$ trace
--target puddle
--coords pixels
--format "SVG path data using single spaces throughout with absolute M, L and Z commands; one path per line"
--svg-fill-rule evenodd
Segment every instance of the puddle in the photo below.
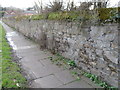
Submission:
M 15 32 L 10 32 L 6 34 L 6 37 L 18 36 L 19 35 Z
M 24 49 L 28 49 L 33 48 L 38 46 L 36 45 L 31 45 L 33 46 L 28 46 L 18 47 L 17 50 Z
M 14 50 L 27 49 L 37 47 L 37 45 L 24 46 L 18 47 L 15 45 L 14 40 L 13 42 L 11 37 L 14 36 L 18 36 L 18 33 L 14 32 L 8 32 L 7 34 L 6 32 L 6 37 L 10 45 L 13 49 Z
M 6 37 L 10 45 L 13 49 L 13 50 L 17 50 L 17 47 L 12 40 L 11 37 L 14 36 L 19 35 L 15 32 L 8 32 L 10 33 L 6 33 Z
M 12 38 L 8 38 L 7 36 L 7 40 L 9 41 L 10 46 L 12 46 L 13 50 L 17 50 L 17 47 L 11 39 Z
M 27 49 L 37 47 L 37 45 L 26 46 L 18 47 L 16 46 L 10 37 L 7 37 L 7 39 L 9 42 L 10 46 L 12 46 L 13 50 L 14 50 Z

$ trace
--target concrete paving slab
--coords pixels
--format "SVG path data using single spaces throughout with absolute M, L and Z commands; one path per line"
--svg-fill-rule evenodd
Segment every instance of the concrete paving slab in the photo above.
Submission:
M 36 56 L 40 56 L 40 60 L 43 60 L 45 57 L 46 59 L 52 55 L 50 54 L 46 54 L 46 53 L 42 51 L 41 52 L 39 48 L 28 48 L 30 49 L 25 49 L 17 50 L 16 53 L 19 57 L 23 57 Z
M 39 59 L 40 62 L 47 68 L 51 71 L 52 70 L 53 72 L 53 69 L 55 74 L 57 70 L 58 67 L 59 70 L 57 71 L 61 71 L 60 72 L 66 69 L 63 67 L 58 66 L 51 61 L 50 59 L 46 58 L 42 59 Z M 56 70 L 55 71 L 55 69 L 56 69 Z
M 64 71 L 56 73 L 54 73 L 55 76 L 65 84 L 67 84 L 68 83 L 76 80 L 76 78 L 72 76 L 68 70 L 64 70 Z
M 51 59 L 45 58 L 43 59 L 42 59 L 37 60 L 43 64 L 43 65 L 47 67 L 47 66 L 56 65 L 52 63 L 53 62 L 49 60 Z
M 63 84 L 62 82 L 57 79 L 54 75 L 52 75 L 38 79 L 34 80 L 34 83 L 33 83 L 35 87 L 37 86 L 37 87 L 41 88 L 45 88 L 43 87 L 48 88 L 56 88 Z M 34 84 L 35 83 L 37 84 Z M 36 85 L 36 86 L 35 86 L 35 85 Z
M 38 63 L 39 64 L 31 63 L 27 63 L 21 62 L 22 64 L 21 65 L 26 68 L 23 69 L 27 69 L 26 70 L 33 73 L 35 77 L 33 78 L 38 78 L 46 76 L 52 74 L 52 72 L 47 70 L 47 68 L 45 68 L 42 64 Z
M 25 40 L 17 40 L 13 42 L 15 43 L 14 44 L 18 47 L 22 47 L 25 46 L 23 47 L 28 46 L 29 46 L 33 45 L 31 46 L 36 45 Z M 24 42 L 25 43 L 20 43 L 20 42 Z M 13 38 L 12 40 L 14 40 Z
M 75 81 L 71 83 L 64 85 L 63 85 L 57 88 L 94 88 L 88 84 L 84 81 L 82 80 L 78 80 L 80 81 Z
M 42 68 L 38 66 L 39 67 L 31 67 L 27 66 L 24 64 L 23 63 L 23 67 L 28 67 L 26 69 L 28 70 L 26 71 L 31 71 L 34 75 L 35 77 L 33 78 L 39 78 L 50 75 L 53 73 L 49 71 L 44 67 L 42 67 Z
M 53 73 L 55 73 L 63 71 L 63 68 L 59 68 L 59 67 L 53 64 L 50 65 L 52 66 L 44 66 L 48 69 L 47 70 Z
M 45 65 L 41 65 L 43 64 L 41 63 L 35 59 L 29 59 L 31 58 L 26 59 L 22 58 L 24 59 L 21 59 L 21 63 L 26 65 L 27 66 L 32 67 L 36 66 L 34 67 L 40 67 L 40 68 L 44 66 Z
M 40 54 L 41 58 L 43 57 L 44 58 L 45 55 L 46 57 L 48 56 L 44 54 L 44 56 L 42 55 L 41 51 L 37 51 L 35 52 L 25 52 L 27 53 L 20 52 L 16 52 L 18 56 L 24 57 L 28 57 L 32 55 L 35 56 L 39 56 Z
M 27 49 L 29 48 L 24 49 L 20 49 L 16 50 L 16 52 L 21 53 L 28 53 L 26 52 L 30 53 L 28 52 L 34 52 L 38 51 L 39 47 L 38 49 L 37 46 L 33 48 L 31 48 Z M 42 51 L 41 52 L 42 54 Z
M 46 57 L 41 57 L 41 55 L 37 56 L 39 55 L 34 55 L 33 57 L 32 55 L 28 57 L 27 56 L 22 58 L 21 61 L 23 62 L 27 62 L 32 61 L 30 62 L 35 62 L 35 61 L 40 63 L 43 64 L 43 63 L 39 61 L 46 60 Z
M 43 77 L 48 75 L 53 74 L 53 73 L 62 71 L 62 69 L 58 68 L 56 65 L 52 64 L 50 65 L 52 66 L 42 65 L 44 64 L 39 61 L 35 59 L 35 60 L 28 58 L 30 59 L 25 60 L 27 59 L 23 59 L 22 58 L 21 63 L 23 67 L 27 67 L 27 69 L 32 71 L 34 74 L 35 78 Z
M 88 78 L 84 76 L 82 76 L 81 79 L 85 81 L 87 83 L 91 85 L 92 87 L 97 88 L 101 88 L 101 87 L 95 84 Z

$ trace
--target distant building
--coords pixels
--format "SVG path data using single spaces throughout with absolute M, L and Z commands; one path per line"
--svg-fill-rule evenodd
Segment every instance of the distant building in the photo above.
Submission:
M 35 12 L 37 11 L 30 10 L 32 11 L 25 11 L 21 14 L 27 16 L 38 14 Z
M 29 16 L 37 14 L 36 11 L 26 11 L 20 12 L 10 11 L 6 11 L 4 17 L 11 17 L 19 15 L 25 16 L 23 15 L 28 16 Z
M 3 17 L 5 13 L 4 8 L 0 6 L 0 18 L 2 18 Z
M 16 15 L 17 14 L 13 11 L 5 11 L 5 13 L 4 17 L 11 17 Z
M 4 8 L 0 6 L 0 11 L 4 10 L 2 9 Z

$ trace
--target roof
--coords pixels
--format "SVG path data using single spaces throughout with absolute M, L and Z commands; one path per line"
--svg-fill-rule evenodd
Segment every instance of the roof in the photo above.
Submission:
M 36 14 L 36 11 L 24 11 L 23 14 Z

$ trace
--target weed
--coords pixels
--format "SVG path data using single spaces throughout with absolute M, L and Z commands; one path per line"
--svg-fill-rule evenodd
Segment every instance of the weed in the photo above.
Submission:
M 109 88 L 113 90 L 117 90 L 117 88 L 110 86 L 105 82 L 102 81 L 98 78 L 99 77 L 90 73 L 88 73 L 84 71 L 81 70 L 80 74 L 78 74 L 78 72 L 73 69 L 76 69 L 80 71 L 77 67 L 77 64 L 76 66 L 75 61 L 68 59 L 64 57 L 57 53 L 56 56 L 58 57 L 54 59 L 51 57 L 48 58 L 52 60 L 52 62 L 57 63 L 63 64 L 60 66 L 64 66 L 65 69 L 67 69 L 71 68 L 72 71 L 71 72 L 72 75 L 76 76 L 77 80 L 80 80 L 80 75 L 83 75 L 90 79 L 96 84 L 104 88 Z
M 68 60 L 68 65 L 73 66 L 71 67 L 76 67 L 75 61 L 70 60 L 69 62 Z
M 77 72 L 74 71 L 70 72 L 74 75 L 77 75 Z
M 52 57 L 48 57 L 48 60 L 49 58 L 52 62 L 53 58 Z
M 104 88 L 114 88 L 116 90 L 117 88 L 109 86 L 106 82 L 101 81 L 97 76 L 90 73 L 84 72 L 84 75 L 89 78 L 95 83 Z

